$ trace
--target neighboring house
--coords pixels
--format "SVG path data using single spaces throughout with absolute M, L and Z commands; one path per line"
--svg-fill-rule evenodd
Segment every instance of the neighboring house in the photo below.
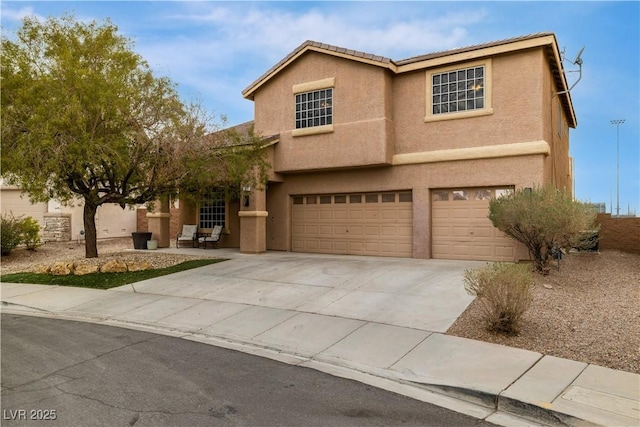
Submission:
M 83 216 L 83 201 L 77 201 L 71 206 L 64 206 L 54 200 L 44 203 L 31 203 L 27 194 L 18 187 L 0 184 L 0 203 L 2 215 L 12 213 L 15 217 L 30 216 L 37 220 L 40 224 L 43 241 L 58 241 L 81 240 L 85 237 L 81 234 L 84 229 Z M 136 211 L 128 208 L 124 210 L 118 205 L 112 204 L 99 206 L 96 218 L 97 239 L 131 236 L 131 232 L 136 231 Z
M 266 192 L 248 188 L 241 201 L 211 200 L 199 207 L 181 209 L 180 223 L 197 222 L 203 231 L 219 223 L 227 228 L 223 246 L 239 246 L 242 252 L 259 253 L 265 250 L 429 258 L 513 261 L 528 256 L 525 250 L 494 228 L 487 218 L 489 199 L 517 189 L 549 183 L 570 192 L 572 188 L 572 160 L 569 156 L 569 128 L 576 127 L 576 119 L 555 34 L 545 33 L 419 56 L 400 61 L 310 41 L 301 45 L 245 89 L 242 96 L 255 102 L 255 132 L 269 137 L 268 153 L 272 168 Z

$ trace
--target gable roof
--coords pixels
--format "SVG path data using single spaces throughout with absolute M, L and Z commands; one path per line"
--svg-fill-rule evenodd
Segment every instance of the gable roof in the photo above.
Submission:
M 397 61 L 396 63 L 399 67 L 410 64 L 419 63 L 427 60 L 450 56 L 463 53 L 467 53 L 484 49 L 499 47 L 519 42 L 524 42 L 546 37 L 553 36 L 553 33 L 535 33 L 533 34 L 521 36 L 474 45 L 420 55 Z M 522 47 L 513 47 L 507 50 L 517 50 Z
M 395 70 L 395 64 L 391 59 L 384 57 L 359 51 L 353 50 L 318 42 L 307 40 L 295 49 L 248 86 L 242 93 L 245 98 L 249 99 L 253 99 L 253 93 L 261 86 L 301 56 L 307 52 L 312 51 L 323 53 L 352 60 Z
M 554 33 L 545 32 L 521 36 L 421 55 L 395 61 L 390 58 L 309 40 L 304 42 L 248 86 L 242 93 L 243 97 L 253 100 L 255 91 L 274 77 L 281 71 L 307 52 L 316 52 L 385 68 L 396 74 L 434 67 L 515 51 L 541 47 L 545 49 L 550 62 L 556 85 L 563 106 L 567 115 L 570 127 L 575 128 L 577 122 L 567 83 L 561 56 Z
M 254 121 L 252 120 L 210 133 L 204 136 L 204 140 L 207 144 L 211 144 L 215 145 L 217 149 L 224 149 L 252 145 L 254 137 L 259 137 L 262 144 L 262 148 L 264 148 L 277 143 L 279 139 L 279 135 L 266 135 L 268 136 L 254 134 Z

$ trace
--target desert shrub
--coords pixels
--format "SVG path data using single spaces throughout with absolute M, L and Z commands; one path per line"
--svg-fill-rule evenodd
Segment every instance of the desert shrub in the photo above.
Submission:
M 510 195 L 490 200 L 489 206 L 489 218 L 494 226 L 507 235 L 524 244 L 528 249 L 535 263 L 535 270 L 543 274 L 548 274 L 548 263 L 554 247 L 568 248 L 582 246 L 582 242 L 586 237 L 593 238 L 593 232 L 599 228 L 595 225 L 596 217 L 596 212 L 590 205 L 574 200 L 569 193 L 548 185 L 531 189 L 523 189 L 516 191 Z M 591 247 L 595 243 L 591 238 Z M 590 229 L 592 233 L 584 233 Z
M 482 311 L 482 315 L 487 329 L 496 332 L 508 334 L 517 334 L 520 320 L 532 301 L 532 274 L 528 265 L 521 264 L 503 263 L 497 262 L 478 269 L 465 271 L 464 278 L 465 290 L 471 295 L 476 296 Z
M 26 217 L 20 221 L 19 227 L 20 229 L 21 243 L 26 245 L 27 249 L 32 251 L 42 244 L 40 237 L 40 230 L 41 228 L 38 222 L 34 218 L 30 217 Z
M 13 249 L 21 243 L 21 218 L 15 218 L 13 214 L 10 213 L 1 215 L 0 237 L 1 255 L 9 255 Z
M 11 213 L 7 214 L 3 214 L 1 218 L 1 255 L 9 255 L 11 251 L 21 244 L 25 244 L 28 250 L 34 250 L 41 245 L 40 232 L 40 225 L 34 218 L 30 217 L 23 218 L 22 216 L 17 218 Z

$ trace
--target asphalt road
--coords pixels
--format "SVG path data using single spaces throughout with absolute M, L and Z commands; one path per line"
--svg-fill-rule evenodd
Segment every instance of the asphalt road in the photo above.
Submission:
M 488 423 L 435 406 L 349 380 L 335 377 L 316 371 L 191 341 L 143 332 L 78 322 L 4 314 L 1 318 L 2 426 L 201 426 L 493 426 Z

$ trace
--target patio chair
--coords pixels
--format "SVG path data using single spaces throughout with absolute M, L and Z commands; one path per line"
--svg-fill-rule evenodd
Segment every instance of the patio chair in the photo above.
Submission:
M 199 242 L 199 246 L 202 245 L 206 249 L 208 243 L 211 243 L 212 247 L 215 247 L 216 243 L 218 243 L 220 239 L 223 228 L 221 225 L 215 225 L 213 229 L 209 236 L 200 237 L 198 240 Z
M 176 242 L 176 248 L 180 248 L 180 243 L 189 242 L 192 248 L 196 248 L 198 243 L 197 234 L 197 230 L 198 226 L 194 225 L 184 224 L 182 230 L 182 232 L 177 235 Z

